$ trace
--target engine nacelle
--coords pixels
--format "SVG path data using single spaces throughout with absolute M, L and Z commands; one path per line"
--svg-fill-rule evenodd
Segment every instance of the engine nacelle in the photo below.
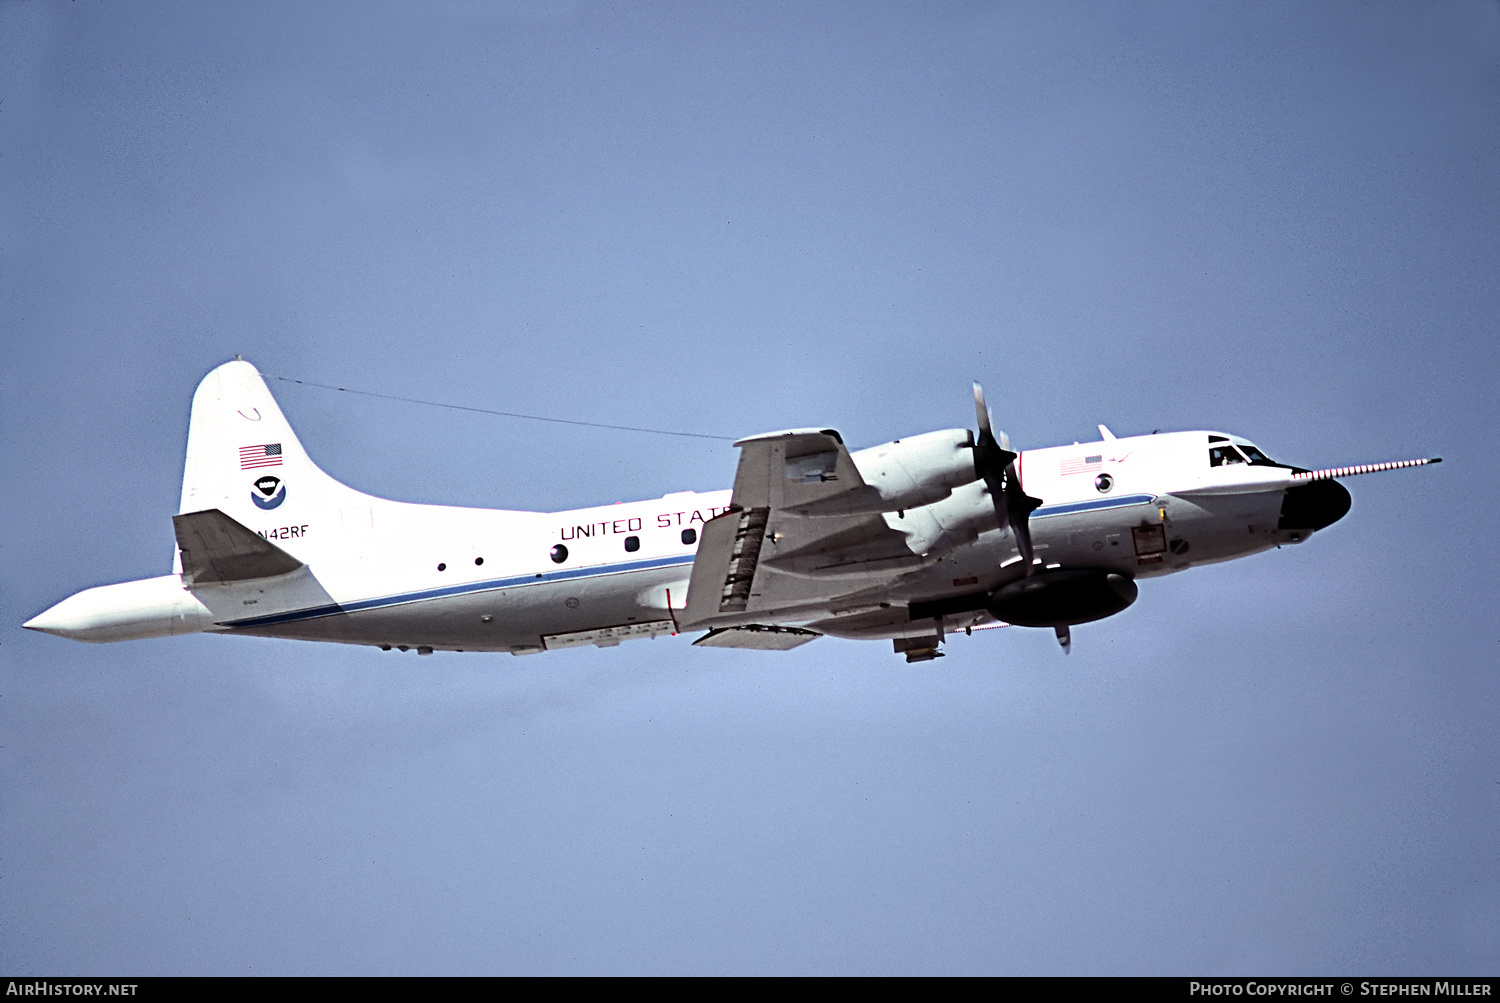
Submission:
M 989 608 L 996 617 L 1014 625 L 1033 627 L 1062 627 L 1098 620 L 1120 612 L 1132 604 L 1138 596 L 1138 586 L 1129 578 L 1109 570 L 1049 570 L 1011 583 L 1002 588 L 992 597 Z
M 948 497 L 953 489 L 978 480 L 974 464 L 973 434 L 964 428 L 921 434 L 852 453 L 851 457 L 867 487 L 862 492 L 846 494 L 790 510 L 806 516 L 826 516 L 905 511 L 934 503 Z
M 884 517 L 887 525 L 904 535 L 912 552 L 925 558 L 941 556 L 974 541 L 981 533 L 994 529 L 997 524 L 993 501 L 984 482 L 977 480 L 950 490 L 949 496 L 935 503 L 904 511 L 900 517 L 888 514 Z
M 980 479 L 975 468 L 972 433 L 966 429 L 951 429 L 922 434 L 852 453 L 851 457 L 867 484 L 875 488 L 886 505 L 881 511 L 904 510 L 934 503 L 949 496 L 953 489 Z

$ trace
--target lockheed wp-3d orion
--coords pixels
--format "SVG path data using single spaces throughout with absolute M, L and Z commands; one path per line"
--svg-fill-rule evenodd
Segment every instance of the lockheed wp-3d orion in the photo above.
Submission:
M 1348 512 L 1352 497 L 1335 478 L 1439 462 L 1437 457 L 1312 471 L 1274 462 L 1246 439 L 1207 430 L 1118 438 L 1101 425 L 1099 442 L 1017 451 L 993 427 L 979 387 L 974 388 L 978 430 L 937 430 L 851 453 L 832 428 L 779 431 L 743 438 L 733 488 L 554 514 L 403 503 L 366 495 L 336 481 L 312 463 L 254 366 L 233 360 L 207 374 L 193 398 L 172 574 L 81 591 L 30 620 L 25 627 L 79 640 L 101 642 L 207 632 L 374 645 L 386 650 L 530 652 L 698 631 L 697 645 L 786 650 L 821 636 L 888 640 L 911 662 L 938 657 L 945 635 L 1008 624 L 1052 629 L 1067 650 L 1071 626 L 1109 617 L 1134 603 L 1140 580 L 1304 541 Z

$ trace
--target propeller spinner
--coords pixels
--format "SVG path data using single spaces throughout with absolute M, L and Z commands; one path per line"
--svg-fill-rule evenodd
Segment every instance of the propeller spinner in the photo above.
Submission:
M 975 470 L 989 489 L 1000 529 L 1010 527 L 1028 577 L 1033 573 L 1033 549 L 1029 525 L 1030 514 L 1042 504 L 1042 500 L 1028 495 L 1023 490 L 1014 464 L 1018 454 L 1011 450 L 1008 437 L 1002 430 L 997 441 L 981 386 L 976 382 L 973 386 L 979 434 L 974 447 Z

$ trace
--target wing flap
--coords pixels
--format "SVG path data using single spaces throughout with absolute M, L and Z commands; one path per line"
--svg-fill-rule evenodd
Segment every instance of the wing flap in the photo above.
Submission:
M 822 636 L 816 632 L 798 628 L 753 624 L 740 626 L 714 629 L 694 642 L 694 646 L 721 647 L 760 650 L 789 650 Z

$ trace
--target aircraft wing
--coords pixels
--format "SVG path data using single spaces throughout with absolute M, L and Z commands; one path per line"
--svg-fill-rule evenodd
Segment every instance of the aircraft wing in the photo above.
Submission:
M 833 601 L 868 589 L 921 566 L 921 560 L 907 547 L 904 535 L 890 528 L 879 511 L 868 511 L 873 490 L 866 485 L 836 430 L 802 430 L 770 433 L 738 441 L 741 453 L 729 511 L 706 523 L 694 563 L 683 625 L 687 629 L 772 621 L 804 611 L 809 619 L 825 612 Z

